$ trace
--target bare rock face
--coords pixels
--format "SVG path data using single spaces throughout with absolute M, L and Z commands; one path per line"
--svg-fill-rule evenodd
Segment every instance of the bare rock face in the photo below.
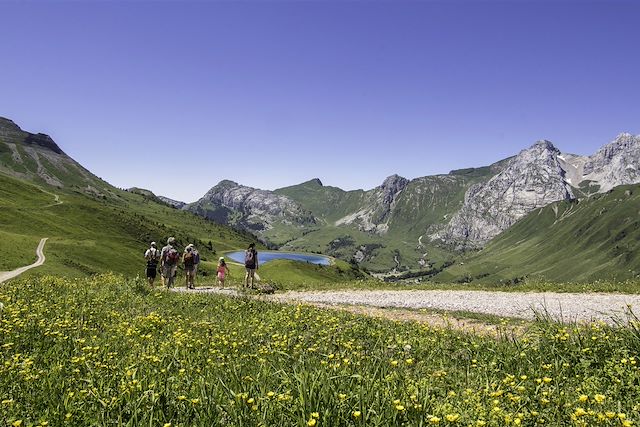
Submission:
M 164 203 L 165 203 L 177 209 L 182 209 L 186 204 L 185 202 L 179 201 L 163 196 L 157 196 L 158 199 Z
M 409 182 L 407 179 L 394 174 L 385 179 L 382 185 L 367 192 L 366 201 L 361 209 L 336 221 L 335 225 L 354 225 L 362 231 L 384 234 L 388 229 L 388 223 L 389 217 L 401 192 L 405 189 Z
M 434 240 L 440 240 L 450 244 L 460 244 L 473 247 L 481 246 L 533 210 L 559 200 L 570 199 L 574 197 L 571 187 L 565 180 L 565 172 L 559 162 L 560 151 L 549 141 L 539 141 L 529 148 L 520 152 L 516 157 L 512 159 L 506 168 L 486 182 L 472 186 L 466 193 L 463 206 L 453 217 L 445 229 L 430 236 Z
M 294 201 L 286 196 L 276 194 L 270 191 L 257 189 L 240 185 L 232 181 L 224 180 L 208 191 L 201 199 L 194 203 L 186 205 L 183 209 L 189 210 L 213 220 L 223 223 L 230 223 L 257 232 L 272 228 L 275 224 L 279 223 L 291 226 L 302 226 L 315 224 L 316 218 Z
M 591 181 L 599 185 L 599 192 L 605 192 L 616 186 L 628 184 L 634 184 L 640 182 L 640 135 L 634 136 L 628 133 L 622 133 L 610 143 L 604 146 L 593 155 L 589 159 L 585 164 L 583 170 L 583 180 Z

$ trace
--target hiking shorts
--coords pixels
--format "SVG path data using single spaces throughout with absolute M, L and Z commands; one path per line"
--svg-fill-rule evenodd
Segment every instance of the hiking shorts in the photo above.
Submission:
M 155 279 L 157 274 L 157 267 L 155 266 L 149 266 L 149 264 L 146 268 L 146 277 Z

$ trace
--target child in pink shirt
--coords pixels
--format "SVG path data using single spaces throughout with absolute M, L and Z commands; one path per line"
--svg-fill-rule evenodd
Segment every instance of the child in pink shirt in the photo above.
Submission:
M 228 268 L 224 259 L 224 257 L 220 257 L 219 260 L 217 268 L 217 282 L 218 286 L 223 287 L 224 287 L 225 278 L 226 274 L 230 274 L 229 268 Z

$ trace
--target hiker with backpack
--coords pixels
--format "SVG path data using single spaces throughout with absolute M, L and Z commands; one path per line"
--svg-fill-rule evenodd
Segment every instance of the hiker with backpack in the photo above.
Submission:
M 199 253 L 194 244 L 191 243 L 187 246 L 192 248 L 192 251 L 194 259 L 193 280 L 193 284 L 195 287 L 195 281 L 197 274 L 200 261 L 200 258 Z
M 160 257 L 163 285 L 167 287 L 167 289 L 173 287 L 178 264 L 180 259 L 180 255 L 174 246 L 175 244 L 175 237 L 169 237 L 167 241 L 167 245 L 162 248 Z
M 192 246 L 187 246 L 183 255 L 183 261 L 184 269 L 186 277 L 186 281 L 185 283 L 186 289 L 194 289 L 194 279 L 195 259 Z
M 153 286 L 157 273 L 157 269 L 158 263 L 160 259 L 160 253 L 156 247 L 156 242 L 151 242 L 149 250 L 148 248 L 144 255 L 147 263 L 146 268 L 146 276 L 148 280 L 150 286 Z
M 254 288 L 254 279 L 256 271 L 258 268 L 258 254 L 255 248 L 255 243 L 251 243 L 248 248 L 245 252 L 245 263 L 246 273 L 244 283 L 244 287 Z

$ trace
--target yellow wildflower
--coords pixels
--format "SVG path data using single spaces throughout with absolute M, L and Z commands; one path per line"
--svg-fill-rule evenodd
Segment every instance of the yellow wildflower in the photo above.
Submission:
M 456 413 L 457 414 L 447 414 L 445 418 L 446 418 L 447 421 L 452 422 L 456 422 L 460 417 L 460 415 Z

